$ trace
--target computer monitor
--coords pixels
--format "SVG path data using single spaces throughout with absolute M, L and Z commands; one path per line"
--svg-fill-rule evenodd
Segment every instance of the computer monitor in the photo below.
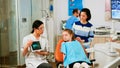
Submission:
M 120 19 L 120 0 L 111 0 L 111 15 L 112 19 Z

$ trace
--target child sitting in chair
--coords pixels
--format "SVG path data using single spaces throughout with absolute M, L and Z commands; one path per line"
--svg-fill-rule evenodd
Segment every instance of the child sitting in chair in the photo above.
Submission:
M 89 64 L 91 63 L 87 57 L 84 51 L 84 49 L 83 49 L 81 44 L 76 40 L 75 39 L 73 31 L 68 29 L 64 29 L 66 30 L 63 30 L 62 35 L 64 42 L 62 44 L 61 51 L 64 55 L 64 62 L 63 63 L 65 68 L 68 66 L 70 67 L 68 68 L 81 68 L 79 67 L 89 68 Z

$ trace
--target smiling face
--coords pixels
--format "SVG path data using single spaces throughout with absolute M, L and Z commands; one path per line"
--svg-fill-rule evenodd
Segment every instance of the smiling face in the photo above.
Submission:
M 91 13 L 89 9 L 87 8 L 83 8 L 82 10 L 81 8 L 80 15 L 80 20 L 84 21 L 83 22 L 87 21 L 88 22 L 91 18 Z
M 37 34 L 43 34 L 44 30 L 44 25 L 42 24 L 35 30 L 37 30 Z
M 72 35 L 70 35 L 67 31 L 63 31 L 62 36 L 63 40 L 69 42 L 72 40 Z
M 44 24 L 41 24 L 38 28 L 34 28 L 34 33 L 39 36 L 39 35 L 43 34 L 44 30 Z
M 88 18 L 86 14 L 86 12 L 81 12 L 80 15 L 80 20 L 85 21 L 87 21 L 87 17 Z

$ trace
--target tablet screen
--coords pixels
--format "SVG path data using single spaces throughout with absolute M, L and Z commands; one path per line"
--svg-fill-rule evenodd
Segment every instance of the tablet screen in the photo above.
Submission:
M 41 45 L 40 45 L 39 41 L 34 41 L 32 44 L 32 50 L 40 50 L 41 49 Z

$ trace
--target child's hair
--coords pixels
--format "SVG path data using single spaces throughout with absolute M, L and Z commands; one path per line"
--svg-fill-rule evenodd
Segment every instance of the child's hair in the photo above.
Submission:
M 78 13 L 79 9 L 76 8 L 75 10 L 74 8 L 72 13 L 75 14 L 73 13 Z
M 74 32 L 72 30 L 68 29 L 64 29 L 63 32 L 65 31 L 69 33 L 71 36 L 72 34 L 72 41 L 76 40 L 75 39 Z

